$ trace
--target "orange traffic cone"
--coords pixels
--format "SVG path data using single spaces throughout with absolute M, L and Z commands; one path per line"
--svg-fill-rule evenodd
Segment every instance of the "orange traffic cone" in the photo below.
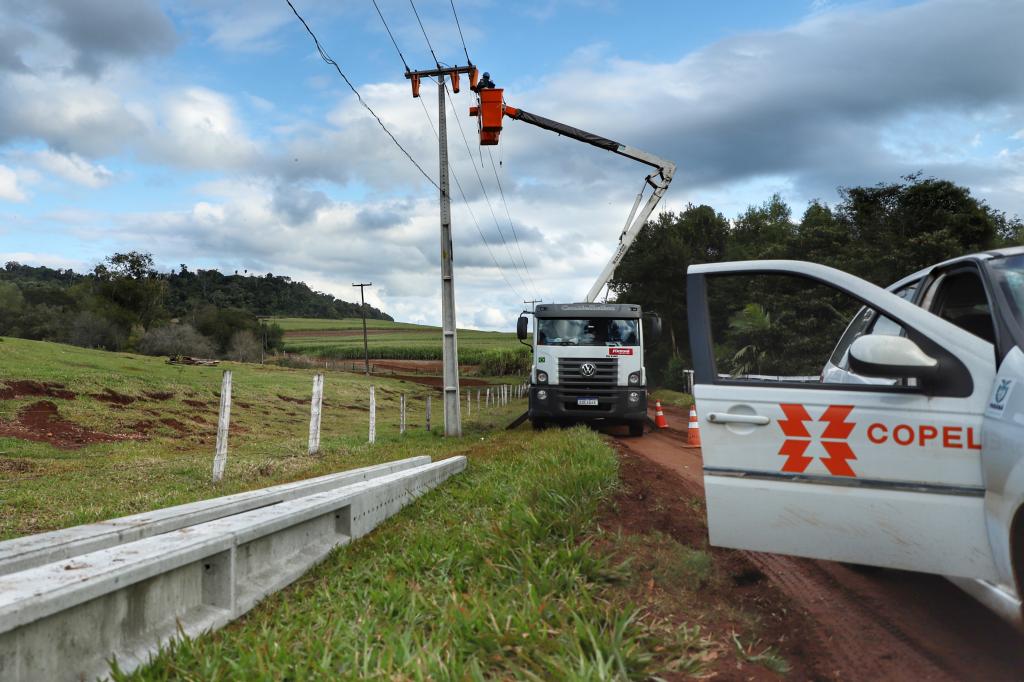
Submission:
M 688 434 L 687 443 L 691 446 L 701 446 L 700 427 L 694 404 L 691 408 L 689 415 Z
M 656 410 L 655 423 L 658 428 L 663 429 L 669 428 L 659 399 L 656 402 Z

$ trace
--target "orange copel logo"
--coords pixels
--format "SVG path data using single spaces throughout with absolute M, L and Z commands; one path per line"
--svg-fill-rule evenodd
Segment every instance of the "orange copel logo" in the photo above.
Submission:
M 845 421 L 854 408 L 847 405 L 830 405 L 817 421 L 828 424 L 819 438 L 827 456 L 820 456 L 821 461 L 832 475 L 838 476 L 857 477 L 850 465 L 849 460 L 855 460 L 856 456 L 846 441 L 855 427 L 854 423 Z M 806 426 L 812 419 L 806 408 L 798 404 L 779 404 L 786 418 L 777 421 L 786 438 L 778 453 L 787 458 L 782 467 L 782 471 L 792 473 L 803 473 L 816 457 L 805 455 L 813 440 Z

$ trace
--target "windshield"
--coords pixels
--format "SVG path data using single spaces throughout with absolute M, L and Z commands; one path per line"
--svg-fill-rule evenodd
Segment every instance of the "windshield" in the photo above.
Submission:
M 538 345 L 565 346 L 639 346 L 638 319 L 621 319 L 595 318 L 593 319 L 539 319 L 537 330 Z
M 1020 326 L 1024 327 L 1024 254 L 1006 258 L 989 261 L 989 267 L 994 277 L 996 287 L 1000 289 L 1009 302 L 1012 313 Z M 1018 342 L 1024 341 L 1018 338 Z

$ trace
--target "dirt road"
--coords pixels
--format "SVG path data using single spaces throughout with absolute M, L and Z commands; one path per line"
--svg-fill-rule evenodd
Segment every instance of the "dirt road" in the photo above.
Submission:
M 801 661 L 805 667 L 835 680 L 1024 680 L 1024 637 L 942 577 L 923 574 L 871 568 L 750 552 L 744 554 L 818 626 L 811 632 L 793 633 L 794 637 L 814 643 L 786 654 L 814 660 Z M 671 408 L 666 411 L 672 428 L 637 438 L 618 438 L 619 446 L 631 453 L 645 458 L 677 474 L 680 486 L 703 495 L 701 450 L 685 448 L 686 413 Z

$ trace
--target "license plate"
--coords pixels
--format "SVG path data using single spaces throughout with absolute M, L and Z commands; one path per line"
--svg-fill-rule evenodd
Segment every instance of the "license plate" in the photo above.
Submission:
M 597 398 L 577 398 L 577 406 L 598 406 L 599 403 Z

